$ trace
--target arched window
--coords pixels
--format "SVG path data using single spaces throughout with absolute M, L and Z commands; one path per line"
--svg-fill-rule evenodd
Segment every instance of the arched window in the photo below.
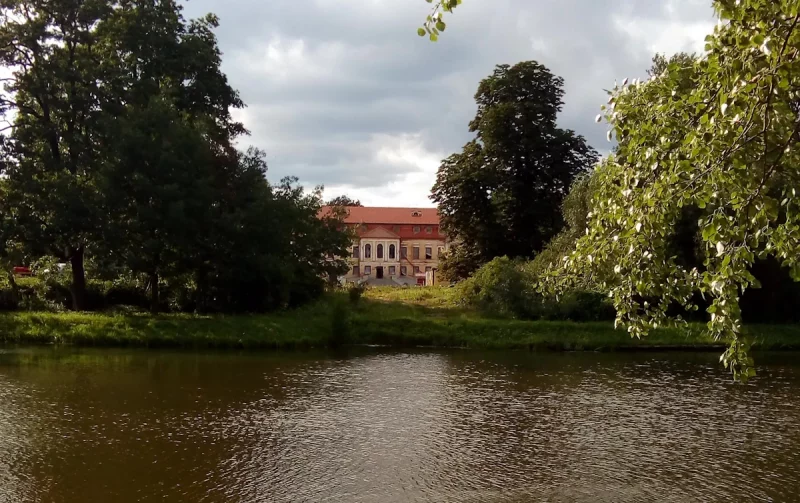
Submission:
M 371 258 L 371 244 L 366 244 L 364 247 L 364 257 L 367 258 Z
M 384 248 L 382 244 L 378 244 L 377 247 L 377 258 L 379 259 L 383 259 L 384 253 Z
M 393 260 L 396 256 L 396 248 L 394 244 L 390 244 L 389 247 L 389 259 Z

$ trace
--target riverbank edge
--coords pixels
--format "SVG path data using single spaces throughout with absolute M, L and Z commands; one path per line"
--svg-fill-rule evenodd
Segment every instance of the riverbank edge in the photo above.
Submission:
M 329 306 L 314 306 L 278 314 L 213 316 L 86 313 L 62 313 L 32 312 L 0 313 L 0 345 L 63 345 L 97 347 L 130 347 L 261 350 L 321 348 L 334 345 L 363 345 L 403 348 L 421 347 L 553 351 L 634 351 L 673 350 L 688 351 L 721 350 L 726 345 L 709 337 L 702 324 L 680 329 L 660 329 L 641 339 L 631 338 L 624 330 L 617 330 L 608 322 L 577 323 L 573 322 L 526 321 L 488 318 L 469 313 L 376 303 L 367 303 L 348 309 L 345 322 L 333 323 L 333 313 Z M 756 350 L 800 350 L 800 325 L 754 325 L 745 328 Z

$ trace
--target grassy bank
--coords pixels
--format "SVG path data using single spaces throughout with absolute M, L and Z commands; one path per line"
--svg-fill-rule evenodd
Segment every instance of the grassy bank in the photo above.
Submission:
M 631 339 L 626 332 L 614 329 L 610 323 L 588 323 L 525 321 L 486 318 L 458 307 L 449 290 L 407 289 L 394 292 L 371 291 L 355 306 L 348 304 L 349 328 L 345 341 L 350 344 L 374 344 L 401 347 L 427 346 L 482 348 L 492 349 L 615 350 L 677 348 L 719 348 L 723 346 L 708 337 L 699 326 L 686 330 L 657 330 L 645 339 Z M 155 347 L 280 349 L 322 347 L 329 344 L 333 317 L 332 298 L 296 311 L 265 315 L 219 316 L 62 313 L 0 313 L 0 342 L 11 344 L 69 344 L 91 346 L 134 346 Z M 759 326 L 747 327 L 759 349 L 800 349 L 800 326 Z M 406 296 L 401 299 L 386 296 Z

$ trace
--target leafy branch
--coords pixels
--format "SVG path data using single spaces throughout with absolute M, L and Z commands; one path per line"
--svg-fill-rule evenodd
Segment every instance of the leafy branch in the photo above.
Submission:
M 423 24 L 417 31 L 418 35 L 421 37 L 428 35 L 430 40 L 434 42 L 438 40 L 438 35 L 446 29 L 446 24 L 443 19 L 443 12 L 452 13 L 455 8 L 462 3 L 462 0 L 437 0 L 435 3 L 434 0 L 425 0 L 429 3 L 434 4 L 433 8 Z

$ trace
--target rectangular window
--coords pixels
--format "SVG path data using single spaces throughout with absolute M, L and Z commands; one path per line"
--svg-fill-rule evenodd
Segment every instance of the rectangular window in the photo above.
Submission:
M 353 269 L 353 276 L 357 276 L 356 277 L 360 276 L 360 267 L 358 266 L 354 266 Z
M 366 276 L 370 276 L 371 274 L 371 266 L 365 266 L 364 269 L 364 273 Z
M 420 273 L 420 269 L 419 266 L 414 266 L 414 272 L 415 274 Z
M 352 247 L 352 258 L 357 258 L 358 260 L 360 252 L 359 254 L 360 247 L 357 245 Z
M 406 247 L 401 247 L 401 258 L 403 259 L 407 259 L 407 254 L 408 248 Z
M 426 272 L 430 272 L 432 269 L 432 267 L 430 266 L 426 266 L 425 269 Z
M 407 274 L 407 266 L 401 266 L 400 269 L 400 276 L 406 276 Z
M 438 247 L 437 250 L 437 258 L 441 258 L 444 252 L 444 248 L 442 247 Z
M 388 271 L 389 269 L 389 274 L 390 276 L 394 276 L 396 273 L 396 267 L 394 266 L 389 266 Z
M 425 250 L 425 259 L 427 260 L 431 260 L 432 258 L 432 247 L 426 247 Z
M 417 260 L 420 259 L 420 248 L 415 246 L 414 248 L 413 246 L 413 259 Z

